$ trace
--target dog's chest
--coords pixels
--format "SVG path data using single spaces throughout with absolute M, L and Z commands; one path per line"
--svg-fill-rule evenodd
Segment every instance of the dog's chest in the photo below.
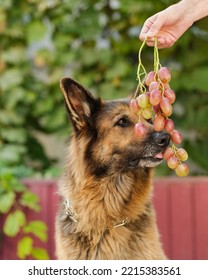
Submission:
M 74 241 L 69 243 L 73 244 L 70 249 L 71 252 L 74 256 L 74 252 L 78 252 L 74 259 L 86 259 L 90 260 L 91 259 L 96 260 L 103 259 L 101 260 L 108 259 L 139 259 L 145 257 L 141 255 L 142 249 L 139 244 L 141 243 L 141 236 L 139 237 L 135 232 L 133 236 L 133 234 L 130 230 L 125 227 L 121 227 L 110 230 L 106 230 L 102 235 L 96 234 L 92 235 L 91 237 L 81 236 L 74 238 L 73 237 Z

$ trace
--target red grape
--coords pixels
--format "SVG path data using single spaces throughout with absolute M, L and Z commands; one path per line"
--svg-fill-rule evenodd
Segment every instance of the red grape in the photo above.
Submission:
M 174 130 L 171 134 L 171 138 L 173 142 L 173 143 L 178 144 L 180 144 L 182 141 L 182 135 L 181 134 L 178 130 Z
M 164 130 L 165 129 L 168 134 L 169 132 L 169 134 L 173 132 L 174 128 L 174 124 L 173 120 L 169 119 L 166 119 L 165 122 Z
M 173 157 L 169 157 L 167 161 L 167 164 L 170 169 L 174 169 L 178 166 L 180 162 L 178 158 L 175 156 L 171 156 Z
M 164 92 L 164 96 L 168 98 L 169 99 L 171 104 L 175 102 L 176 96 L 174 91 L 170 89 L 166 89 Z
M 155 105 L 157 106 L 153 106 L 153 107 L 155 114 L 158 114 L 160 111 L 160 105 Z
M 150 83 L 149 88 L 149 92 L 150 92 L 154 89 L 159 89 L 159 83 L 156 81 L 154 81 Z
M 148 103 L 150 98 L 150 93 L 148 92 L 146 92 L 146 94 L 148 98 Z
M 143 109 L 142 110 L 142 114 L 145 119 L 150 119 L 152 116 L 152 108 L 151 107 L 147 107 Z
M 153 89 L 150 93 L 150 103 L 154 106 L 158 105 L 160 103 L 162 95 L 161 91 L 157 89 Z
M 189 172 L 189 169 L 187 165 L 188 164 L 182 163 L 178 165 L 175 169 L 176 174 L 181 177 L 183 176 L 187 176 Z
M 138 113 L 140 109 L 138 105 L 138 103 L 136 99 L 132 99 L 130 102 L 130 110 L 134 113 Z
M 163 156 L 164 159 L 167 160 L 174 155 L 174 150 L 170 147 L 169 147 L 165 149 Z
M 176 154 L 181 161 L 186 161 L 188 158 L 188 154 L 185 149 L 181 148 L 179 148 L 176 153 Z
M 135 123 L 134 129 L 135 135 L 142 138 L 143 137 L 147 134 L 147 130 L 146 126 L 142 123 L 137 123 L 136 125 Z
M 162 97 L 161 101 L 160 102 L 160 107 L 164 116 L 168 117 L 169 116 L 172 114 L 172 105 L 170 103 L 169 99 L 165 97 Z
M 170 85 L 168 84 L 170 83 L 166 83 L 164 84 L 163 85 L 164 89 L 166 90 L 167 89 L 171 89 Z
M 171 75 L 167 67 L 161 67 L 158 72 L 158 75 L 160 79 L 163 83 L 169 83 L 171 79 Z
M 165 123 L 165 119 L 164 116 L 163 116 L 159 114 L 159 115 L 156 116 L 153 123 L 154 129 L 156 131 L 162 131 L 164 128 Z
M 147 94 L 144 93 L 140 95 L 137 97 L 138 104 L 140 108 L 146 108 L 147 107 L 149 103 L 149 99 Z
M 147 75 L 147 76 L 145 80 L 146 85 L 149 86 L 151 82 L 153 82 L 155 80 L 156 76 L 154 71 L 150 71 Z

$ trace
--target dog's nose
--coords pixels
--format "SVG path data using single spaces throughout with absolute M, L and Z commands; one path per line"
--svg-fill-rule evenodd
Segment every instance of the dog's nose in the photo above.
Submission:
M 152 134 L 154 135 L 153 136 L 154 140 L 158 146 L 163 147 L 169 146 L 168 145 L 170 141 L 170 135 L 168 133 L 162 132 L 156 132 Z

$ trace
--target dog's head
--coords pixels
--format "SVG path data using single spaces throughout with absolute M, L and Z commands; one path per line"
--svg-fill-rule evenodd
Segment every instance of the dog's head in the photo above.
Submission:
M 62 78 L 60 84 L 74 129 L 74 137 L 78 146 L 82 145 L 85 149 L 77 149 L 77 153 L 82 150 L 82 160 L 86 161 L 86 165 L 92 174 L 96 176 L 105 176 L 117 172 L 127 172 L 131 170 L 136 170 L 142 168 L 151 168 L 156 166 L 162 162 L 162 153 L 169 143 L 170 138 L 168 134 L 163 132 L 155 132 L 151 123 L 146 121 L 130 110 L 129 104 L 130 100 L 103 101 L 99 99 L 95 99 L 85 88 L 70 78 Z M 139 121 L 144 123 L 148 132 L 143 138 L 136 136 L 134 129 L 135 125 Z

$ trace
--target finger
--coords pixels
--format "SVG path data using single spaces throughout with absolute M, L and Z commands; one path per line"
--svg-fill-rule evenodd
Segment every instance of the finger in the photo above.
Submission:
M 141 33 L 140 33 L 139 38 L 142 42 L 143 41 L 146 39 L 147 35 L 147 33 L 143 32 Z
M 157 40 L 157 46 L 159 49 L 168 48 L 172 46 L 172 45 L 176 42 L 170 39 L 171 38 L 158 37 Z M 146 42 L 147 45 L 151 47 L 154 47 L 155 46 L 155 42 L 154 38 L 148 38 Z
M 164 24 L 165 19 L 163 15 L 159 13 L 155 19 L 155 20 L 152 24 L 148 32 L 147 31 L 147 36 L 150 37 L 152 37 L 157 36 L 157 35 Z
M 157 37 L 157 45 L 160 46 L 161 44 L 161 46 L 166 44 L 167 43 L 165 38 L 163 37 Z
M 173 45 L 175 41 L 172 38 L 168 37 L 165 33 L 162 37 L 160 34 L 157 38 L 157 46 L 160 47 L 168 46 L 168 47 Z M 155 44 L 155 37 L 151 37 L 153 38 L 148 38 L 147 41 L 148 45 L 152 46 L 153 45 Z
M 156 44 L 154 43 L 156 42 L 147 40 L 146 43 L 148 46 L 152 47 Z
M 155 37 L 148 37 L 146 41 L 146 43 L 147 45 L 152 47 L 153 46 L 155 45 Z
M 157 45 L 159 49 L 166 48 L 168 48 L 172 46 L 175 42 L 176 41 L 174 41 L 169 38 L 166 38 L 160 37 L 159 36 Z
M 148 31 L 149 31 L 150 27 L 148 22 L 145 22 L 140 32 L 140 35 L 143 39 L 144 35 L 145 37 Z
M 151 17 L 146 20 L 141 30 L 139 38 L 140 38 L 140 40 L 144 41 L 146 39 L 147 35 L 147 34 L 149 31 L 151 27 L 155 20 L 156 16 L 157 15 L 155 15 Z

